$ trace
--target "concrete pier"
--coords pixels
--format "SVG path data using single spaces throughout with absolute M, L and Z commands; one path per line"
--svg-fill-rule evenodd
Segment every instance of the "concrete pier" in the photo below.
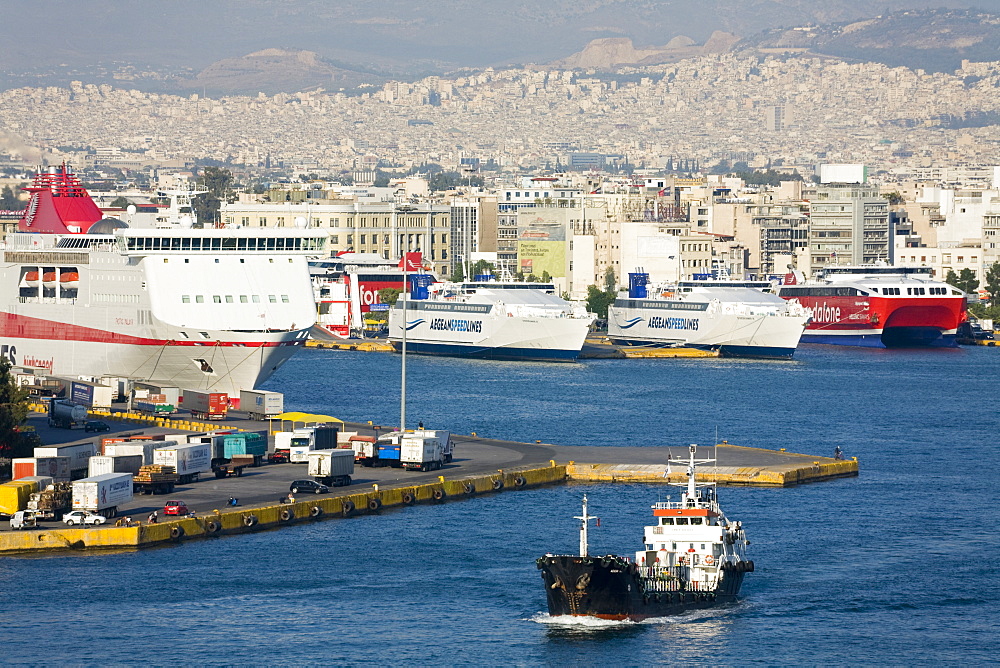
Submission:
M 0 532 L 0 555 L 100 549 L 134 549 L 173 542 L 269 529 L 301 522 L 379 512 L 384 508 L 470 499 L 481 494 L 507 492 L 570 481 L 663 483 L 684 481 L 687 447 L 608 447 L 521 443 L 469 435 L 455 435 L 456 459 L 438 472 L 424 473 L 393 468 L 356 468 L 352 486 L 333 489 L 329 495 L 300 495 L 293 504 L 280 504 L 276 501 L 288 493 L 290 481 L 307 477 L 304 465 L 280 464 L 247 469 L 242 477 L 208 480 L 179 487 L 169 498 L 183 499 L 197 517 L 163 521 L 162 509 L 166 496 L 138 496 L 118 512 L 143 521 L 152 510 L 162 511 L 160 523 L 118 527 L 64 528 L 61 523 L 49 523 L 42 529 L 11 531 L 5 521 Z M 725 485 L 782 487 L 858 474 L 858 462 L 725 444 L 699 449 L 700 455 L 717 457 L 717 466 L 699 468 L 699 479 Z M 128 432 L 167 433 L 226 428 L 263 429 L 267 423 L 231 419 L 209 423 L 131 415 L 123 419 L 117 412 L 114 416 L 99 414 L 114 430 L 100 435 L 49 428 L 40 414 L 31 417 L 45 444 L 84 442 Z M 346 423 L 345 430 L 373 434 L 373 425 Z M 239 498 L 239 507 L 226 507 L 229 497 Z

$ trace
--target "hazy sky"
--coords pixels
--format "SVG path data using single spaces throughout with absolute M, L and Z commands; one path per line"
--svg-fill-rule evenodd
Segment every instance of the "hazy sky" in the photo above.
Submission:
M 6 1 L 0 31 L 0 68 L 10 70 L 67 63 L 86 66 L 99 61 L 120 60 L 162 67 L 190 67 L 198 70 L 217 60 L 271 47 L 309 49 L 323 57 L 357 65 L 388 65 L 417 71 L 433 64 L 440 67 L 477 66 L 550 61 L 578 51 L 593 38 L 619 36 L 632 38 L 638 46 L 663 44 L 681 33 L 701 42 L 715 29 L 746 36 L 770 26 L 853 20 L 900 8 L 977 7 L 1000 14 L 1000 0 L 677 0 L 335 0 L 48 0 L 44 2 Z

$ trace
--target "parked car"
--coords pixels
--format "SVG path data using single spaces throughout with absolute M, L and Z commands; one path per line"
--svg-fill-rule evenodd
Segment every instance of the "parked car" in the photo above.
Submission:
M 104 516 L 84 510 L 73 510 L 64 515 L 62 520 L 67 526 L 82 525 L 99 525 L 104 524 L 107 520 Z
M 294 494 L 301 492 L 312 492 L 317 494 L 329 492 L 329 488 L 325 485 L 311 480 L 294 480 L 290 485 L 290 492 Z
M 100 421 L 85 421 L 85 432 L 103 432 L 110 431 L 111 427 L 106 422 Z
M 173 500 L 165 502 L 163 511 L 163 515 L 187 516 L 190 512 L 184 501 L 178 500 Z

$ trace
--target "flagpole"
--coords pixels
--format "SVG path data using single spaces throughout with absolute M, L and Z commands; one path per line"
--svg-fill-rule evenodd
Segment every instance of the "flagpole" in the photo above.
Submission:
M 407 319 L 406 300 L 408 289 L 408 269 L 407 254 L 404 249 L 403 256 L 403 274 L 402 311 L 402 318 L 401 323 L 402 327 L 401 350 L 401 385 L 400 408 L 400 432 L 405 434 L 406 412 L 406 366 L 407 344 Z

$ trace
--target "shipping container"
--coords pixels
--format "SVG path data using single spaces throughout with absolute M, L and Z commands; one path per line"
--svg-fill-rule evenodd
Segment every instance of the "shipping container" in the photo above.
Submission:
M 351 475 L 354 471 L 354 456 L 353 451 L 344 449 L 333 449 L 331 450 L 319 450 L 308 453 L 307 457 L 308 467 L 308 475 L 312 476 L 316 481 L 326 485 L 341 486 L 349 485 L 351 481 Z
M 88 467 L 88 461 L 90 457 L 96 454 L 96 448 L 94 443 L 82 443 L 82 444 L 55 446 L 42 446 L 34 448 L 34 458 L 55 457 L 68 457 L 71 474 L 75 471 L 86 470 Z
M 283 412 L 283 394 L 278 392 L 251 390 L 240 390 L 240 410 L 246 412 L 250 420 L 262 420 L 279 415 Z
M 72 506 L 74 510 L 82 509 L 101 514 L 107 517 L 114 517 L 117 512 L 118 507 L 131 501 L 133 497 L 133 475 L 126 473 L 109 473 L 75 481 L 72 485 Z
M 60 456 L 48 457 L 17 458 L 12 460 L 13 476 L 14 480 L 32 476 L 43 476 L 50 477 L 57 482 L 69 482 L 71 478 L 70 465 L 70 458 L 66 456 Z
M 450 431 L 444 430 L 423 430 L 420 429 L 412 431 L 414 436 L 438 438 L 441 442 L 443 458 L 445 463 L 452 462 L 454 453 L 454 443 Z
M 108 473 L 130 473 L 134 475 L 139 472 L 140 467 L 144 465 L 144 454 L 122 454 L 124 455 L 109 456 L 96 455 L 89 460 L 88 475 L 91 477 Z
M 181 406 L 194 416 L 201 419 L 224 419 L 228 413 L 229 403 L 227 394 L 198 391 L 184 389 L 182 393 Z
M 75 380 L 70 383 L 69 398 L 73 403 L 79 404 L 89 408 L 111 408 L 114 393 L 112 388 L 108 386 L 90 382 Z
M 124 442 L 104 445 L 104 456 L 112 456 L 114 457 L 132 455 L 142 455 L 142 465 L 149 465 L 153 464 L 154 453 L 155 449 L 179 445 L 176 441 L 133 440 Z
M 419 470 L 423 471 L 441 469 L 444 459 L 441 440 L 436 437 L 413 436 L 407 435 L 401 439 L 400 452 L 400 460 L 402 468 L 410 470 Z
M 266 454 L 267 446 L 267 438 L 258 432 L 242 432 L 223 437 L 223 457 L 227 459 L 242 455 L 251 455 L 257 457 L 261 457 Z
M 176 406 L 173 404 L 165 403 L 158 401 L 138 401 L 134 403 L 133 408 L 138 412 L 150 415 L 169 415 L 176 412 Z
M 155 449 L 153 455 L 153 464 L 173 466 L 179 478 L 179 482 L 184 483 L 197 481 L 200 473 L 205 473 L 212 470 L 211 444 L 201 443 L 189 443 L 185 445 L 178 445 Z
M 27 481 L 19 480 L 0 484 L 0 516 L 9 516 L 20 510 L 26 509 L 29 496 L 33 493 L 38 491 L 38 483 L 34 481 Z

